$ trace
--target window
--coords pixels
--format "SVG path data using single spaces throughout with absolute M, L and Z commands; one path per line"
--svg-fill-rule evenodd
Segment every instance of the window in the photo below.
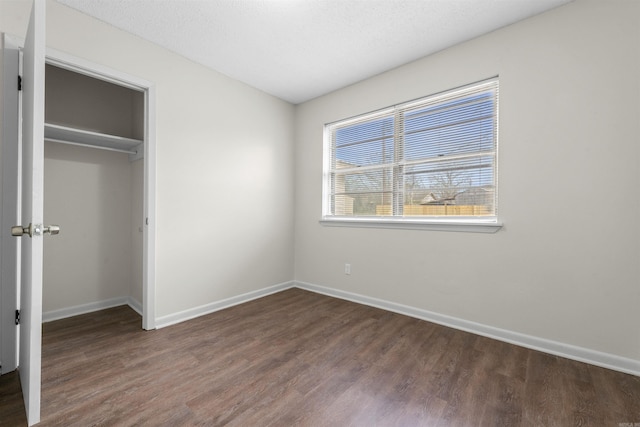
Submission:
M 498 117 L 498 82 L 497 78 L 331 124 L 325 126 L 325 163 L 323 199 L 323 219 L 354 222 L 381 222 L 497 224 L 496 207 L 497 194 L 496 190 Z

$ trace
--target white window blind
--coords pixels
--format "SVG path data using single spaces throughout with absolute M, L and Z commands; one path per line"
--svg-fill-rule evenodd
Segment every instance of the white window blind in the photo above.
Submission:
M 496 199 L 498 112 L 498 82 L 497 78 L 325 126 L 327 164 L 325 168 L 323 215 L 325 219 L 337 218 L 360 219 L 374 218 L 395 220 L 404 218 L 427 221 L 454 219 L 458 221 L 495 221 L 497 212 Z

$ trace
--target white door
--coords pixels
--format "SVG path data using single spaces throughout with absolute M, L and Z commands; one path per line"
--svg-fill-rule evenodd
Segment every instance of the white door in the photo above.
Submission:
M 43 200 L 44 142 L 44 87 L 45 65 L 45 0 L 35 0 L 32 9 L 30 21 L 25 39 L 23 59 L 22 92 L 22 117 L 23 121 L 22 154 L 22 226 L 32 233 L 32 237 L 26 234 L 22 237 L 21 266 L 20 343 L 19 371 L 28 423 L 32 425 L 40 422 L 41 362 L 41 350 L 43 243 Z

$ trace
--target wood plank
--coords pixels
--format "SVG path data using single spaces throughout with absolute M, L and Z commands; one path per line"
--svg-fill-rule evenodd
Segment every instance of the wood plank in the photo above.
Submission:
M 567 425 L 601 426 L 640 422 L 640 378 L 572 361 L 370 307 L 296 289 L 292 289 L 156 331 L 141 331 L 139 316 L 126 306 L 44 324 L 42 426 L 135 425 L 323 426 L 328 425 L 377 426 L 416 425 L 441 426 L 516 426 Z M 0 425 L 26 426 L 17 375 L 0 376 Z

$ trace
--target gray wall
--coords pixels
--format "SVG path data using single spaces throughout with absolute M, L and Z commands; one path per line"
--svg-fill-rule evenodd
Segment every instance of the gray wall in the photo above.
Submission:
M 137 274 L 138 283 L 134 283 L 132 227 L 133 194 L 133 167 L 126 154 L 45 142 L 45 196 L 44 217 L 46 223 L 61 224 L 61 234 L 44 240 L 43 313 L 132 295 L 134 288 L 137 302 L 141 303 L 142 282 Z M 136 187 L 142 187 L 142 181 L 138 180 Z M 142 217 L 141 208 L 138 218 Z
M 52 1 L 47 1 L 47 46 L 155 83 L 156 93 L 157 215 L 156 258 L 156 316 L 161 317 L 288 281 L 293 278 L 293 132 L 294 106 L 197 64 L 155 45 Z M 30 8 L 29 1 L 0 1 L 0 31 L 18 35 L 25 34 Z
M 640 210 L 638 187 L 640 180 L 640 120 L 640 33 L 638 21 L 640 3 L 628 1 L 586 1 L 580 0 L 454 47 L 299 106 L 296 123 L 296 243 L 295 278 L 300 281 L 397 303 L 484 325 L 634 359 L 640 361 L 640 273 Z M 505 226 L 497 234 L 328 227 L 320 226 L 321 209 L 323 124 L 491 77 L 500 75 L 499 184 L 498 213 Z M 344 275 L 344 263 L 351 263 L 351 275 Z

